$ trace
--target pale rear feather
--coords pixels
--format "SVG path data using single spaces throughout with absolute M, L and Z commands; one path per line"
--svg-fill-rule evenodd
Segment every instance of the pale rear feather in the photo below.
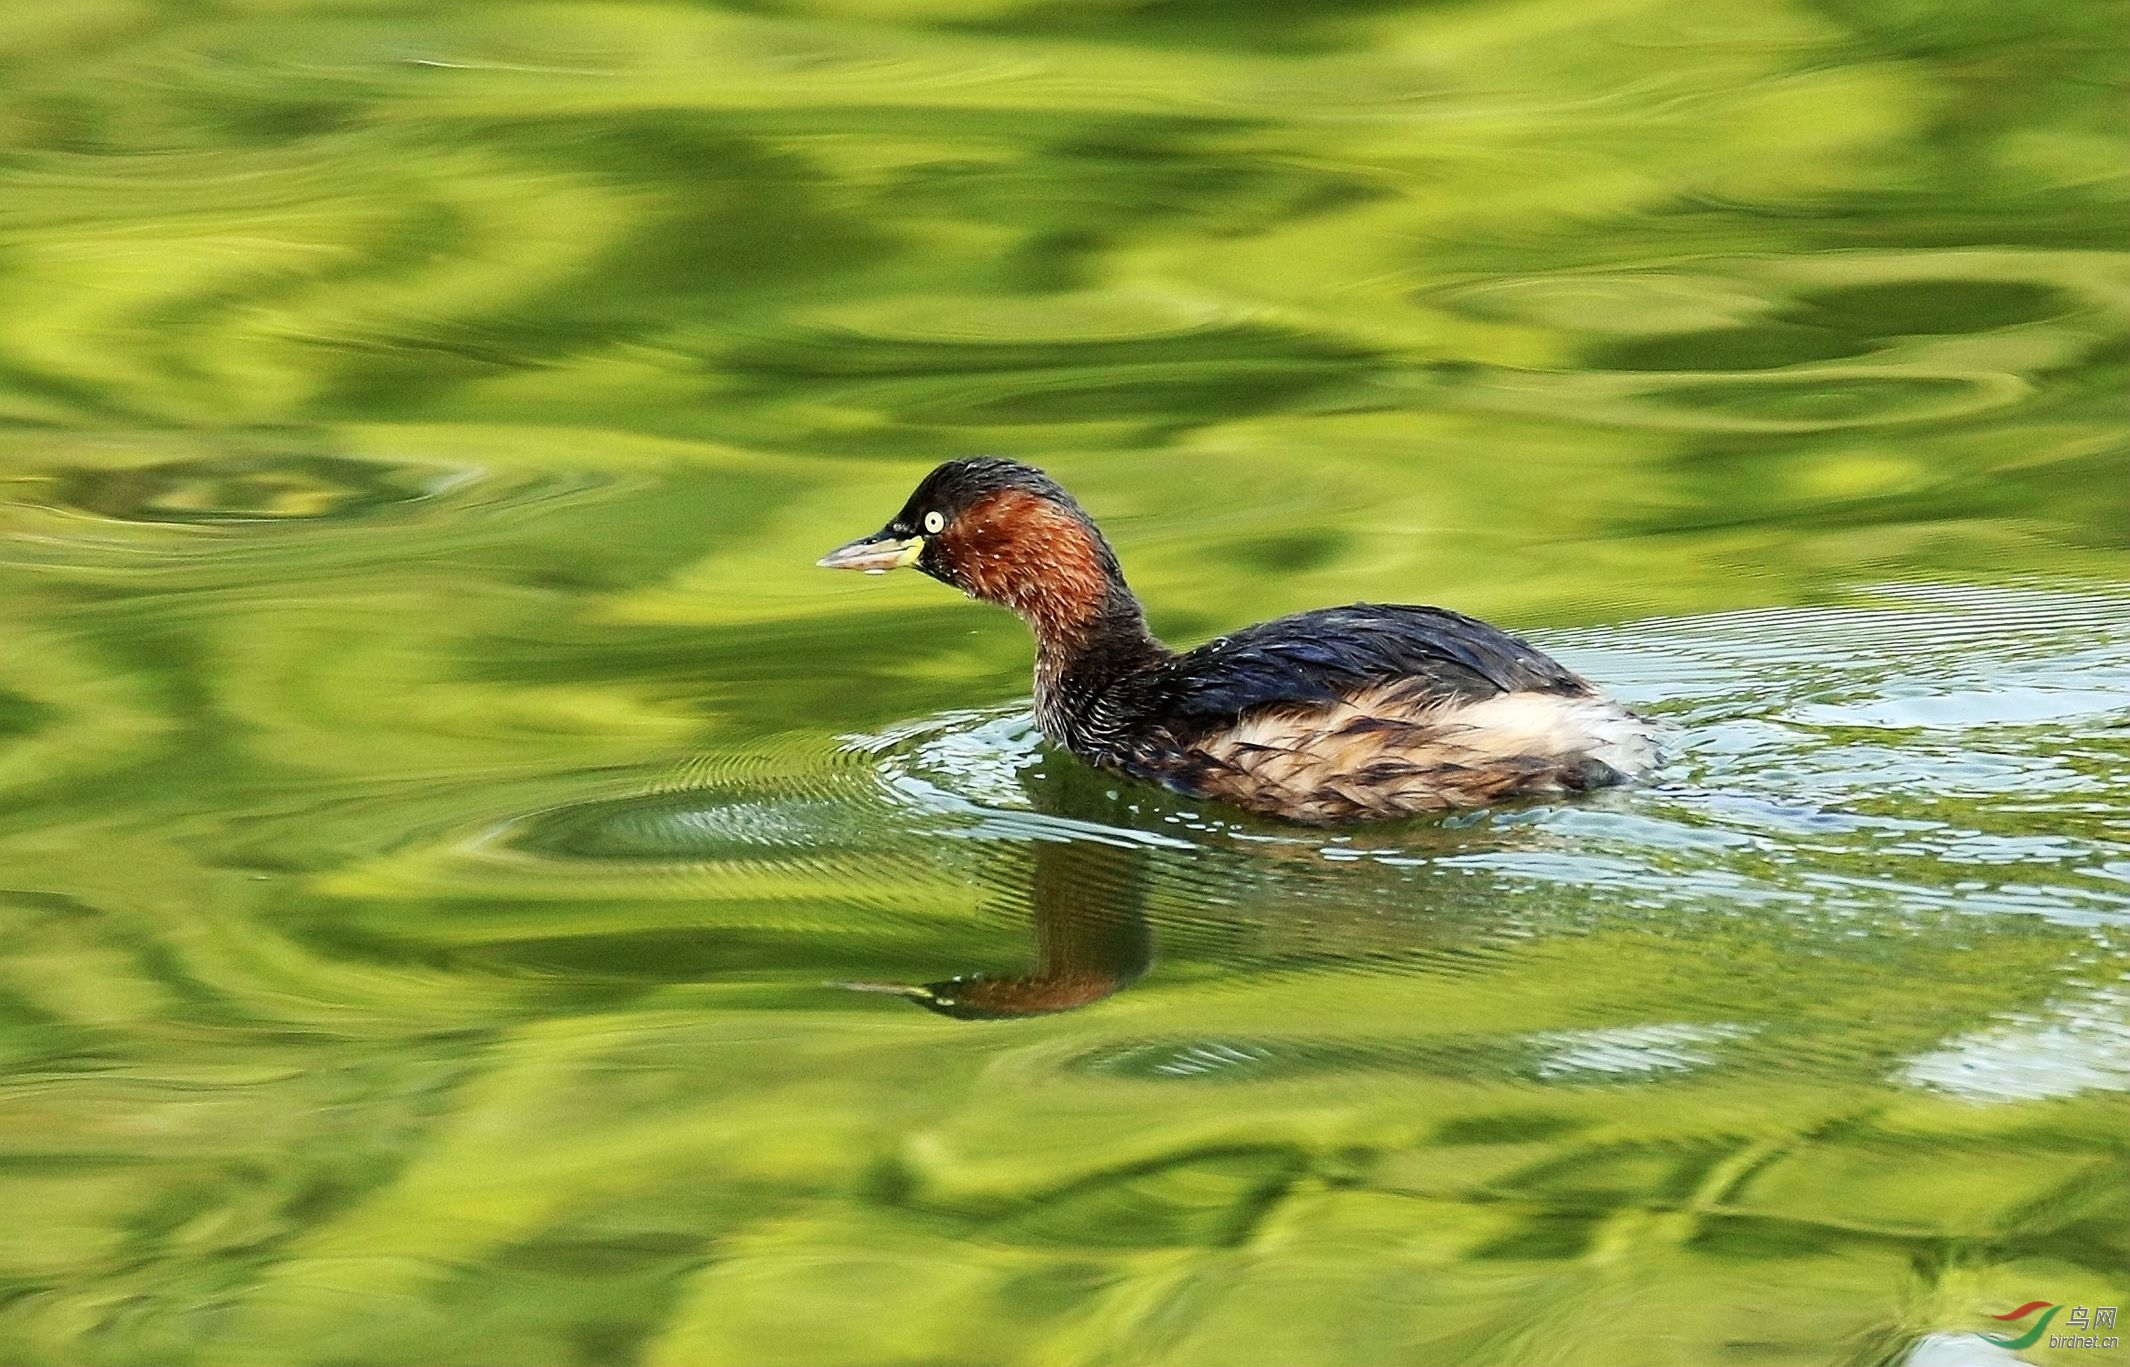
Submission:
M 1515 691 L 1478 701 L 1443 700 L 1415 703 L 1400 684 L 1374 688 L 1332 705 L 1262 711 L 1196 741 L 1193 758 L 1203 763 L 1192 785 L 1210 797 L 1303 822 L 1326 823 L 1482 805 L 1508 798 L 1573 792 L 1645 776 L 1659 759 L 1650 725 L 1619 705 L 1599 696 Z

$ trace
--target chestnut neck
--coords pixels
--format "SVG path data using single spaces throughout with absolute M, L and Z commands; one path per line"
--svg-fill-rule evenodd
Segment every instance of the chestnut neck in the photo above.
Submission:
M 1036 639 L 1035 688 L 1038 722 L 1050 738 L 1084 754 L 1099 750 L 1114 724 L 1119 697 L 1114 686 L 1122 679 L 1167 658 L 1170 651 L 1148 631 L 1141 606 L 1126 583 L 1114 552 L 1098 529 L 1078 509 L 1014 490 L 986 502 L 970 521 L 981 532 L 958 548 L 957 569 L 967 591 L 1012 609 L 1027 622 Z
M 1120 727 L 1130 691 L 1119 686 L 1126 680 L 1165 659 L 1172 653 L 1148 629 L 1139 603 L 1119 576 L 1105 585 L 1105 594 L 1082 615 L 1068 618 L 1022 611 L 1037 639 L 1034 684 L 1037 723 L 1047 737 L 1086 758 L 1100 760 L 1121 737 Z
M 1104 585 L 1103 595 L 1073 612 L 1061 612 L 1048 603 L 1030 608 L 1007 602 L 1029 624 L 1037 643 L 1038 674 L 1061 678 L 1094 672 L 1112 676 L 1119 667 L 1136 668 L 1169 655 L 1168 649 L 1148 630 L 1141 605 L 1120 577 Z

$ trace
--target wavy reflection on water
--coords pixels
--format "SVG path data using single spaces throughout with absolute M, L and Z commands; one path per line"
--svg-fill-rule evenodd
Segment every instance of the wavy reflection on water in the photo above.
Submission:
M 2126 546 L 2121 18 L 2110 6 L 1707 0 L 1071 4 L 1045 0 L 775 0 L 458 6 L 74 0 L 0 13 L 0 1355 L 10 1367 L 819 1367 L 820 1363 L 1322 1367 L 1949 1361 L 2009 1306 L 2130 1302 Z M 1168 640 L 1355 598 L 1436 601 L 1530 631 L 1665 723 L 1675 759 L 1655 784 L 1598 798 L 1341 835 L 1266 826 L 1091 775 L 1033 738 L 1023 629 L 920 584 L 823 582 L 811 559 L 940 459 L 984 452 L 1048 465 L 1100 513 Z M 1010 1021 L 965 1024 L 851 981 Z
M 2109 791 L 2130 664 L 2130 601 L 2109 593 L 2041 588 L 1985 591 L 1915 584 L 1877 589 L 1852 607 L 1655 622 L 1613 632 L 1565 634 L 1556 644 L 1572 661 L 1613 680 L 1673 730 L 1679 757 L 1652 785 L 1576 804 L 1523 806 L 1341 835 L 1282 827 L 1118 782 L 1043 749 L 1025 712 L 955 713 L 846 741 L 833 768 L 706 788 L 691 770 L 669 791 L 557 809 L 513 824 L 497 846 L 552 861 L 541 874 L 625 890 L 638 863 L 716 898 L 792 877 L 819 894 L 866 885 L 890 918 L 941 876 L 979 890 L 989 915 L 1025 920 L 1033 932 L 1033 968 L 1020 974 L 973 967 L 866 983 L 958 1016 L 997 1017 L 1077 1008 L 1103 999 L 1148 972 L 1157 938 L 1174 946 L 1154 984 L 1210 972 L 1239 986 L 1276 976 L 1388 972 L 1424 978 L 1505 972 L 1563 938 L 1608 932 L 1668 909 L 1687 909 L 1780 955 L 1815 954 L 1866 933 L 1924 977 L 1952 971 L 1942 954 L 1959 918 L 2022 914 L 2097 936 L 2083 956 L 2099 971 L 2130 921 L 2130 895 L 2112 872 L 2130 853 L 2108 826 L 2079 820 L 2081 801 Z M 1913 1014 L 1904 1045 L 1856 1046 L 1853 1022 L 1838 1012 L 1804 1012 L 1772 1030 L 1755 1025 L 1724 1053 L 1732 1069 L 1779 1066 L 1808 1052 L 1818 1066 L 1884 1072 L 1891 1057 L 1975 1027 L 1977 1002 L 1949 997 Z M 2061 979 L 2061 967 L 2028 984 L 2004 983 L 1991 1010 L 2010 1010 Z M 2027 809 L 2050 812 L 2048 830 L 2032 830 Z M 2064 727 L 2100 723 L 2068 745 Z

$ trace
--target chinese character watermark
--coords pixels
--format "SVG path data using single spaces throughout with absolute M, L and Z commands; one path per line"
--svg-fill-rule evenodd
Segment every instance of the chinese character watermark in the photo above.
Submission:
M 2097 1332 L 2115 1328 L 2118 1306 L 2089 1307 L 2084 1305 L 2069 1307 L 2061 1327 L 2065 1332 L 2051 1332 L 2052 1321 L 2067 1307 L 2044 1301 L 2031 1301 L 2014 1310 L 1990 1316 L 2002 1322 L 2013 1323 L 2025 1320 L 2036 1311 L 2043 1312 L 2021 1331 L 1982 1335 L 1985 1340 L 2004 1348 L 2020 1349 L 2035 1345 L 2046 1333 L 2048 1347 L 2055 1348 L 2119 1349 L 2122 1343 L 2119 1336 Z

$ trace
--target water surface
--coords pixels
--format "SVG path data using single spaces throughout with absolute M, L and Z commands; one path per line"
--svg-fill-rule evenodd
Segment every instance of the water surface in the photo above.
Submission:
M 2122 17 L 2118 6 L 1519 2 L 1091 5 L 972 0 L 486 5 L 72 0 L 0 19 L 0 1357 L 30 1367 L 825 1367 L 886 1364 L 1280 1367 L 2005 1361 L 1970 1336 L 2023 1303 L 2130 1304 L 2130 467 Z M 1659 721 L 1671 760 L 1639 790 L 1341 834 L 1271 826 L 1090 774 L 1033 735 L 1024 629 L 925 580 L 820 574 L 816 554 L 881 522 L 934 460 L 984 451 L 1046 464 L 1105 521 L 1160 632 L 1185 644 L 1273 613 L 1358 599 L 1440 602 L 1516 626 Z M 2024 1361 L 2102 1361 L 2039 1342 Z

